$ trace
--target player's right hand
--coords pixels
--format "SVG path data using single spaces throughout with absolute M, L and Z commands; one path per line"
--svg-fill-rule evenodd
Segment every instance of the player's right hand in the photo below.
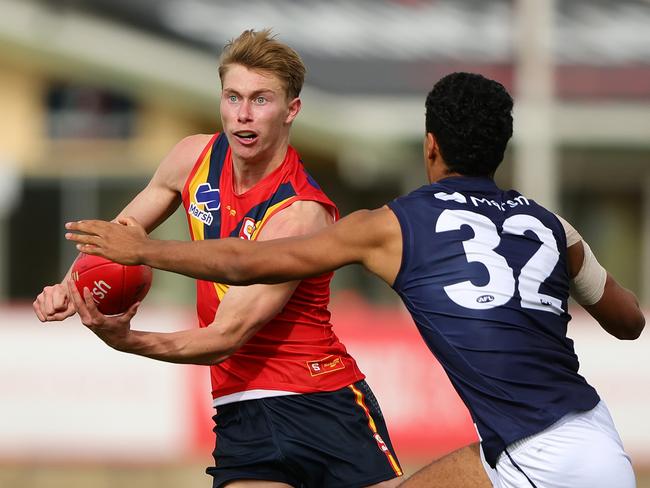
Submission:
M 67 286 L 63 284 L 58 284 L 51 286 L 46 286 L 33 303 L 33 308 L 38 318 L 42 322 L 57 321 L 61 321 L 75 314 L 75 310 L 74 303 L 70 299 Z
M 98 220 L 84 220 L 66 223 L 65 227 L 69 232 L 65 233 L 65 238 L 76 243 L 77 250 L 83 253 L 103 257 L 115 262 L 125 265 L 133 265 L 144 264 L 140 253 L 149 240 L 147 233 L 143 226 L 133 217 L 119 217 L 116 222 L 110 222 Z

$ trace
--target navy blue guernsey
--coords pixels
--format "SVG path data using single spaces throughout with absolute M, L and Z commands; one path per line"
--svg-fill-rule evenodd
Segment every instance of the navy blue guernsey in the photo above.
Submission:
M 493 467 L 506 445 L 544 430 L 569 412 L 590 410 L 600 401 L 597 393 L 578 373 L 579 364 L 571 339 L 567 338 L 569 284 L 565 231 L 555 215 L 517 192 L 500 190 L 489 178 L 450 177 L 394 200 L 388 204 L 399 220 L 403 237 L 403 252 L 401 268 L 393 286 L 410 312 L 424 340 L 441 364 L 467 407 L 477 427 L 487 461 Z

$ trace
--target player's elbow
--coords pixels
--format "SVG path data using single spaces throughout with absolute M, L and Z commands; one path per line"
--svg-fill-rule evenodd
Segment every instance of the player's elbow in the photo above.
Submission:
M 597 303 L 592 306 L 585 307 L 594 316 L 606 331 L 615 337 L 621 340 L 635 340 L 640 336 L 645 326 L 645 318 L 640 306 L 637 298 L 634 293 L 622 287 L 613 279 L 613 278 L 608 277 L 603 295 Z
M 220 326 L 211 326 L 214 346 L 205 354 L 203 364 L 208 365 L 216 365 L 230 358 L 237 350 L 241 345 L 240 343 L 234 335 Z
M 624 340 L 634 340 L 639 338 L 645 326 L 645 317 L 641 309 L 637 298 L 630 292 L 626 290 L 627 294 L 627 304 L 623 299 L 619 303 L 621 311 L 619 315 L 619 322 L 615 336 L 619 339 Z
M 640 310 L 631 316 L 626 318 L 620 322 L 615 335 L 618 339 L 625 340 L 635 340 L 639 338 L 645 326 L 645 318 Z
M 645 326 L 645 318 L 639 307 L 622 307 L 613 315 L 597 317 L 602 327 L 609 333 L 620 340 L 634 340 L 639 338 Z

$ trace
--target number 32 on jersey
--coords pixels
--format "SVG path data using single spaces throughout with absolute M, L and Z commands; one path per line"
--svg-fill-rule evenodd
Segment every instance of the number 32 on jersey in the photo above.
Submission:
M 561 300 L 539 292 L 541 285 L 551 274 L 559 259 L 557 244 L 551 230 L 535 217 L 521 214 L 508 217 L 503 223 L 503 234 L 522 235 L 527 231 L 534 232 L 542 244 L 522 268 L 517 282 L 514 276 L 514 272 L 505 259 L 495 251 L 501 240 L 495 224 L 488 218 L 480 214 L 465 210 L 446 210 L 442 212 L 436 224 L 436 232 L 459 230 L 463 224 L 470 226 L 474 232 L 474 237 L 462 242 L 467 261 L 480 263 L 487 269 L 489 277 L 488 283 L 482 286 L 476 286 L 469 280 L 446 286 L 444 290 L 450 299 L 460 306 L 471 309 L 483 310 L 502 306 L 513 298 L 517 287 L 523 308 L 534 309 L 553 313 L 559 315 L 564 312 Z

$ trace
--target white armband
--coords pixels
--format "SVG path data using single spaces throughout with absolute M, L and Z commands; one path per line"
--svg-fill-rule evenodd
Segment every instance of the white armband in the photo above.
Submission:
M 581 235 L 575 230 L 576 229 L 564 219 L 556 214 L 556 216 L 559 220 L 563 227 L 565 231 L 567 243 L 567 248 L 570 247 L 578 242 L 582 239 Z
M 607 277 L 607 272 L 599 263 L 586 242 L 582 240 L 584 255 L 583 263 L 579 272 L 571 281 L 571 295 L 580 305 L 592 305 L 598 302 L 602 298 Z
M 601 299 L 603 294 L 607 276 L 607 272 L 598 262 L 588 244 L 584 241 L 579 233 L 563 218 L 556 214 L 565 231 L 567 243 L 567 248 L 581 241 L 582 241 L 584 256 L 581 268 L 578 273 L 571 281 L 571 295 L 580 305 L 592 305 L 596 303 Z

